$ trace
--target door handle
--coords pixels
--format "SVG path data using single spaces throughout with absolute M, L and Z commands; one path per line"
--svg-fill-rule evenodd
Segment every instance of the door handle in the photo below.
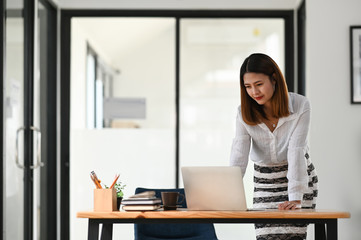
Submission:
M 30 166 L 30 169 L 35 169 L 39 167 L 43 167 L 45 163 L 41 162 L 41 133 L 40 129 L 33 126 L 31 126 L 30 129 L 31 130 L 35 132 L 36 132 L 36 136 L 37 152 L 37 160 L 35 165 Z
M 30 166 L 30 169 L 35 169 L 39 167 L 43 167 L 45 163 L 41 162 L 41 130 L 31 125 L 30 130 L 36 132 L 37 156 L 37 160 L 35 165 Z M 17 129 L 16 138 L 16 145 L 15 158 L 15 162 L 18 168 L 23 169 L 25 168 L 25 166 L 21 164 L 20 165 L 19 156 L 19 134 L 20 132 L 25 130 L 26 129 L 24 126 Z
M 15 162 L 18 168 L 24 169 L 25 167 L 24 165 L 20 164 L 19 159 L 19 146 L 18 148 L 19 142 L 19 134 L 20 132 L 25 130 L 25 127 L 21 127 L 17 129 L 16 136 L 16 142 L 15 149 L 16 147 L 15 154 Z

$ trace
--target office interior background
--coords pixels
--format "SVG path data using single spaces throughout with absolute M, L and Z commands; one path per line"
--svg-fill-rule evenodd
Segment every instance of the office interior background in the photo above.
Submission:
M 361 218 L 360 190 L 361 174 L 361 105 L 351 104 L 350 55 L 349 29 L 351 25 L 361 25 L 359 11 L 361 4 L 358 0 L 333 1 L 267 0 L 249 1 L 168 1 L 60 0 L 6 1 L 2 4 L 2 94 L 2 188 L 2 239 L 85 239 L 87 232 L 87 220 L 76 218 L 76 212 L 92 208 L 93 186 L 88 175 L 93 169 L 105 184 L 110 184 L 116 172 L 126 186 L 125 195 L 131 195 L 137 186 L 166 188 L 183 187 L 179 167 L 193 165 L 228 165 L 231 142 L 234 135 L 236 110 L 239 103 L 239 68 L 244 58 L 253 52 L 265 52 L 274 58 L 286 74 L 288 84 L 293 91 L 306 95 L 311 100 L 312 112 L 309 142 L 311 156 L 320 177 L 318 208 L 351 211 L 351 219 L 339 221 L 339 239 L 359 239 Z M 254 225 L 215 224 L 219 239 L 254 239 Z M 117 238 L 133 239 L 133 225 L 116 226 L 113 234 Z M 252 164 L 250 164 L 245 179 L 248 206 L 252 207 Z M 312 239 L 314 229 L 310 226 L 308 239 Z

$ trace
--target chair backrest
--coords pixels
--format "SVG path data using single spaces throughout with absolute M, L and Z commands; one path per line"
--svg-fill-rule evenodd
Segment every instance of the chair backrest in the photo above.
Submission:
M 165 239 L 172 240 L 170 239 L 185 240 L 217 240 L 217 238 L 213 224 L 185 224 L 134 224 L 134 230 L 135 240 L 160 240 Z M 146 191 L 155 191 L 156 197 L 161 198 L 161 192 L 178 192 L 185 195 L 183 188 L 175 189 L 161 189 L 141 188 L 137 188 L 135 192 L 137 194 Z M 185 199 L 180 205 L 182 205 L 182 208 L 187 208 Z

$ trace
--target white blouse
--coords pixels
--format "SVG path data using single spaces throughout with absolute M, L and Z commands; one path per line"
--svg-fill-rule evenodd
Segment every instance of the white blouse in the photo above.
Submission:
M 263 123 L 254 126 L 248 125 L 242 119 L 240 105 L 238 111 L 236 122 L 236 134 L 232 144 L 230 163 L 233 166 L 240 166 L 244 176 L 249 158 L 256 163 L 264 164 L 272 166 L 273 165 L 288 164 L 288 171 L 287 175 L 288 181 L 288 189 L 289 201 L 296 200 L 302 200 L 303 194 L 306 190 L 308 186 L 307 162 L 304 155 L 308 153 L 307 138 L 310 121 L 310 104 L 306 97 L 293 93 L 289 93 L 289 108 L 290 114 L 288 117 L 280 118 L 277 126 L 273 132 Z

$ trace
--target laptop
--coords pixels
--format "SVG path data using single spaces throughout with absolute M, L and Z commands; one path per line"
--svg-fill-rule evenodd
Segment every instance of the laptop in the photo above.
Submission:
M 236 166 L 203 166 L 201 167 L 183 167 L 181 168 L 187 205 L 187 209 L 191 210 L 247 210 L 247 206 L 246 201 L 241 168 Z

